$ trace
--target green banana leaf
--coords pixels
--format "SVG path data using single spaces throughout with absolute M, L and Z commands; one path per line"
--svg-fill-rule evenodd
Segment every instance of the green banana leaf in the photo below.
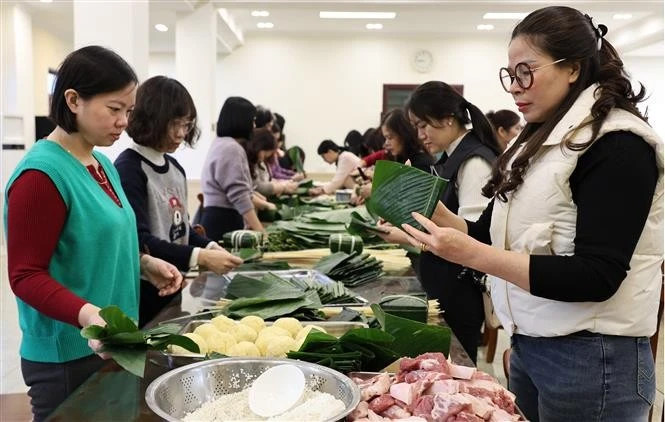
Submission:
M 296 147 L 292 147 L 287 150 L 287 154 L 293 165 L 295 169 L 298 173 L 304 173 L 303 162 L 303 161 L 301 157 L 300 150 Z
M 390 348 L 397 352 L 402 356 L 415 357 L 421 354 L 429 352 L 442 352 L 447 358 L 450 350 L 451 328 L 438 325 L 431 325 L 396 316 L 385 312 L 379 304 L 372 304 L 371 308 L 376 318 L 384 331 L 392 335 L 396 339 Z
M 447 184 L 446 180 L 429 174 L 416 168 L 391 161 L 380 160 L 376 163 L 372 187 L 372 194 L 367 203 L 367 208 L 371 215 L 381 217 L 400 229 L 402 224 L 407 223 L 419 229 L 423 228 L 410 214 L 415 211 L 430 219 L 440 197 Z

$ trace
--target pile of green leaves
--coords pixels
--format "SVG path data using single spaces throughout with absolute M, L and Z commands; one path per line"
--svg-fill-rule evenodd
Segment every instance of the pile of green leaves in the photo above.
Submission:
M 371 218 L 364 207 L 358 207 L 309 213 L 298 216 L 289 221 L 277 221 L 268 228 L 268 251 L 275 251 L 298 250 L 320 248 L 327 248 L 330 235 L 338 233 L 347 233 L 346 227 L 351 221 L 353 215 L 357 215 L 363 218 Z M 366 234 L 360 234 L 366 244 L 381 242 L 377 236 Z
M 447 184 L 446 180 L 429 174 L 419 169 L 392 161 L 381 160 L 376 163 L 372 186 L 372 194 L 367 203 L 367 209 L 372 215 L 381 217 L 396 227 L 401 227 L 402 223 L 407 223 L 417 228 L 422 229 L 421 225 L 411 216 L 411 212 L 417 212 L 430 219 L 432 215 L 440 197 Z
M 145 366 L 146 354 L 147 350 L 164 350 L 170 345 L 180 346 L 194 353 L 199 353 L 199 348 L 197 344 L 187 337 L 176 334 L 182 328 L 176 324 L 166 324 L 145 330 L 139 330 L 135 322 L 125 314 L 116 306 L 109 306 L 102 309 L 99 314 L 106 323 L 106 326 L 92 325 L 86 327 L 81 330 L 81 335 L 90 340 L 98 340 L 102 342 L 103 346 L 101 351 L 108 353 L 122 367 L 138 377 L 143 377 Z
M 383 275 L 383 265 L 381 261 L 367 253 L 363 254 L 355 252 L 351 254 L 343 252 L 336 252 L 322 258 L 313 268 L 327 275 L 334 280 L 341 282 L 348 287 L 355 287 L 375 280 Z
M 305 320 L 313 320 L 322 319 L 318 311 L 322 304 L 316 291 L 304 291 L 285 280 L 273 274 L 269 273 L 259 279 L 248 277 L 242 274 L 237 274 L 227 287 L 226 298 L 233 300 L 222 312 L 228 316 L 234 318 L 240 318 L 250 315 L 255 315 L 265 319 L 272 319 L 285 316 L 291 316 Z
M 358 302 L 354 293 L 350 291 L 341 283 L 329 284 L 322 284 L 312 280 L 280 277 L 272 273 L 268 273 L 259 278 L 254 278 L 238 273 L 231 281 L 227 287 L 226 298 L 233 301 L 225 308 L 224 313 L 231 317 L 241 318 L 248 315 L 256 315 L 265 319 L 272 319 L 285 316 L 291 316 L 306 320 L 321 320 L 322 316 L 319 311 L 323 304 L 332 303 L 351 303 Z
M 314 330 L 310 332 L 299 350 L 287 353 L 288 358 L 302 360 L 315 363 L 346 373 L 354 371 L 379 371 L 393 362 L 400 357 L 390 347 L 395 340 L 393 336 L 379 329 L 371 328 L 357 328 L 349 331 L 338 339 L 334 336 Z
M 426 324 L 394 316 L 383 311 L 379 305 L 373 304 L 372 309 L 382 329 L 372 328 L 362 328 L 351 330 L 338 339 L 333 336 L 313 330 L 307 337 L 298 351 L 288 353 L 286 357 L 317 363 L 347 373 L 351 371 L 380 371 L 402 356 L 414 357 L 427 352 L 441 352 L 448 357 L 450 346 L 451 330 L 447 327 Z

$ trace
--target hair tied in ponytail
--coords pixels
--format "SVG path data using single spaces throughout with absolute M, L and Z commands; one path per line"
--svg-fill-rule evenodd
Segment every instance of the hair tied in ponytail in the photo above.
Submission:
M 587 14 L 585 14 L 585 16 L 588 20 L 592 27 L 596 35 L 597 41 L 597 50 L 600 51 L 602 45 L 602 41 L 604 37 L 608 32 L 608 27 L 603 24 L 594 25 L 593 20 L 594 19 Z

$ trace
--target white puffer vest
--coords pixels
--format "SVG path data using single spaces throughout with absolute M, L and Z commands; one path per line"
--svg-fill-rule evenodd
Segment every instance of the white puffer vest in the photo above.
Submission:
M 641 137 L 655 149 L 659 176 L 647 221 L 630 262 L 630 269 L 617 292 L 605 302 L 563 302 L 537 297 L 509 282 L 490 275 L 492 298 L 497 315 L 509 335 L 515 333 L 537 337 L 560 336 L 583 330 L 610 335 L 635 336 L 649 336 L 655 333 L 661 285 L 661 263 L 663 259 L 663 142 L 650 126 L 635 116 L 623 110 L 612 110 L 597 137 L 613 131 L 630 131 Z M 569 179 L 584 151 L 573 151 L 560 145 L 562 140 L 588 117 L 594 101 L 595 85 L 586 89 L 548 137 L 538 157 L 527 170 L 523 183 L 517 190 L 507 195 L 508 199 L 505 203 L 495 199 L 490 230 L 493 247 L 534 255 L 574 255 L 577 208 L 573 202 Z M 591 138 L 591 126 L 586 126 L 569 136 L 573 142 L 583 143 Z

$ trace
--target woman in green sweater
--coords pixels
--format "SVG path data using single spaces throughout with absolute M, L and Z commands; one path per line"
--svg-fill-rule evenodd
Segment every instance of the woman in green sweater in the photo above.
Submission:
M 9 281 L 16 296 L 22 336 L 20 349 L 22 374 L 29 391 L 35 421 L 44 420 L 72 392 L 104 364 L 99 342 L 85 340 L 80 334 L 81 327 L 106 324 L 99 314 L 100 308 L 115 304 L 134 320 L 138 318 L 139 274 L 150 281 L 165 295 L 176 291 L 182 286 L 182 276 L 174 266 L 149 255 L 139 256 L 135 215 L 122 189 L 117 172 L 108 158 L 93 149 L 97 146 L 110 146 L 118 139 L 125 128 L 135 101 L 137 78 L 131 67 L 116 53 L 98 46 L 87 46 L 69 54 L 59 69 L 50 108 L 50 117 L 57 125 L 55 130 L 32 147 L 17 166 L 7 184 L 4 215 L 7 239 Z

